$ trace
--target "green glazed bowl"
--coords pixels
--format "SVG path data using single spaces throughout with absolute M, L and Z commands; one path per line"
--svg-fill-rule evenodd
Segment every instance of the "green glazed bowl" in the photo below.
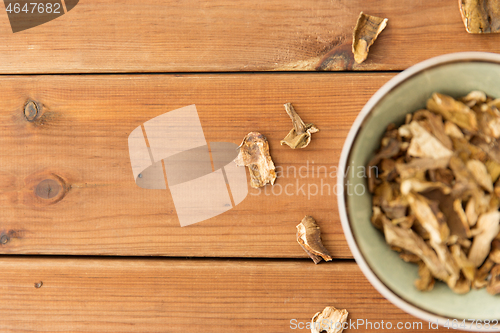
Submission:
M 362 271 L 375 288 L 387 299 L 406 312 L 434 324 L 472 331 L 500 332 L 500 295 L 492 296 L 484 290 L 472 290 L 466 295 L 456 295 L 443 282 L 438 282 L 431 292 L 420 292 L 414 286 L 414 282 L 418 277 L 418 265 L 404 262 L 386 243 L 382 232 L 374 228 L 370 222 L 372 211 L 371 196 L 367 190 L 367 183 L 365 167 L 379 147 L 381 137 L 390 123 L 403 124 L 406 114 L 425 107 L 427 100 L 435 91 L 455 97 L 463 96 L 473 90 L 480 90 L 493 97 L 500 98 L 500 55 L 491 53 L 472 52 L 443 55 L 424 61 L 404 71 L 385 84 L 366 104 L 355 121 L 348 135 L 341 154 L 339 169 L 338 188 L 344 189 L 338 193 L 339 212 L 345 236 L 356 261 Z M 485 325 L 485 321 L 489 321 L 490 325 Z

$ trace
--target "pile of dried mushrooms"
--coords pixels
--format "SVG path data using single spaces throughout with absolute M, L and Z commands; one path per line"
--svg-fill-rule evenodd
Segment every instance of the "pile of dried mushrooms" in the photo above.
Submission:
M 435 92 L 427 102 L 427 108 L 407 115 L 405 123 L 398 128 L 394 124 L 389 125 L 381 141 L 381 148 L 368 165 L 368 185 L 373 197 L 373 207 L 372 224 L 383 231 L 387 242 L 394 250 L 399 252 L 402 259 L 419 265 L 419 279 L 414 282 L 418 290 L 427 291 L 433 288 L 436 279 L 443 281 L 455 292 L 461 294 L 467 293 L 471 288 L 478 289 L 486 287 L 490 294 L 500 294 L 500 140 L 500 99 L 493 99 L 478 91 L 474 91 L 458 100 Z

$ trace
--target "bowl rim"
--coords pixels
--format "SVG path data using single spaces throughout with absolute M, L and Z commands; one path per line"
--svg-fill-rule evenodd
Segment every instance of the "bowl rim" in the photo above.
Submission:
M 364 122 L 372 111 L 384 98 L 387 94 L 399 85 L 414 76 L 424 71 L 437 66 L 459 62 L 487 62 L 500 64 L 500 54 L 485 52 L 458 52 L 437 56 L 423 61 L 412 66 L 398 74 L 383 85 L 368 101 L 364 106 L 356 118 L 345 140 L 340 157 L 338 171 L 337 175 L 345 175 L 346 164 L 349 159 L 352 147 Z M 337 196 L 338 209 L 342 227 L 347 242 L 356 262 L 365 276 L 376 290 L 389 301 L 404 311 L 420 319 L 433 323 L 437 323 L 441 326 L 454 318 L 449 318 L 435 314 L 418 307 L 403 299 L 391 290 L 377 277 L 368 264 L 361 253 L 353 234 L 350 224 L 347 208 L 345 185 L 345 176 L 339 176 L 337 179 L 337 187 L 342 190 L 338 191 Z M 484 329 L 472 328 L 473 324 L 470 328 L 464 328 L 465 331 L 477 331 L 500 332 L 500 327 L 496 329 Z

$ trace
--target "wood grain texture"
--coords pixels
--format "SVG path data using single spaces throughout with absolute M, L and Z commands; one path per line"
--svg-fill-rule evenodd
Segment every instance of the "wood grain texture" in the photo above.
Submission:
M 394 331 L 415 332 L 445 332 L 447 329 L 429 330 L 429 324 L 403 312 L 383 298 L 368 282 L 354 263 L 336 263 L 315 265 L 311 262 L 303 261 L 179 260 L 79 259 L 11 258 L 0 258 L 2 273 L 0 281 L 0 330 L 5 333 L 36 332 L 224 332 L 311 332 L 305 329 L 291 328 L 294 323 L 307 323 L 317 311 L 322 311 L 325 306 L 333 306 L 347 309 L 352 323 L 362 320 L 385 325 L 391 324 Z M 361 324 L 356 328 L 352 327 L 343 332 L 381 332 Z M 413 328 L 397 330 L 398 322 Z
M 322 229 L 324 244 L 336 258 L 350 258 L 351 254 L 344 238 L 338 215 L 335 186 L 338 160 L 346 135 L 359 111 L 374 92 L 393 76 L 381 74 L 298 74 L 169 75 L 0 76 L 0 147 L 0 183 L 1 235 L 8 235 L 9 241 L 0 245 L 0 253 L 38 254 L 204 256 L 217 257 L 274 257 L 307 258 L 295 239 L 296 226 L 305 215 L 313 215 Z M 127 138 L 133 129 L 148 120 L 169 111 L 191 104 L 196 105 L 207 142 L 224 141 L 238 144 L 249 131 L 259 131 L 269 139 L 273 161 L 283 170 L 274 187 L 268 186 L 261 191 L 250 189 L 247 198 L 232 210 L 205 221 L 181 229 L 169 190 L 144 190 L 135 184 L 129 157 Z M 304 121 L 315 123 L 320 130 L 306 149 L 294 150 L 278 144 L 293 126 L 282 105 L 291 101 Z M 67 192 L 51 199 L 42 199 L 36 195 L 37 184 L 47 179 L 60 182 Z M 24 119 L 23 108 L 29 98 L 40 105 L 42 115 L 34 123 Z
M 7 16 L 2 13 L 0 21 L 0 73 L 79 73 L 112 72 L 180 72 L 302 70 L 402 70 L 427 58 L 451 52 L 474 51 L 500 52 L 500 34 L 472 35 L 467 33 L 461 19 L 457 1 L 408 0 L 400 1 L 387 0 L 373 1 L 292 0 L 286 1 L 277 0 L 259 1 L 227 0 L 206 1 L 200 0 L 175 1 L 130 0 L 126 1 L 82 0 L 73 10 L 51 22 L 22 32 L 12 33 Z M 354 63 L 351 48 L 353 29 L 360 11 L 371 15 L 389 18 L 388 26 L 371 48 L 367 61 L 360 65 Z M 0 12 L 4 13 L 4 6 L 2 2 Z

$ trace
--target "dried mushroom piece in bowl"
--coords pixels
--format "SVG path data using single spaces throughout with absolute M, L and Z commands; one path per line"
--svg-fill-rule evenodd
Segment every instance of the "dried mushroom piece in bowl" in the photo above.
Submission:
M 422 291 L 432 290 L 436 279 L 445 282 L 454 293 L 463 294 L 469 292 L 471 288 L 477 289 L 488 287 L 488 292 L 496 295 L 499 291 L 498 262 L 500 258 L 500 147 L 497 141 L 500 136 L 500 103 L 479 91 L 474 91 L 459 99 L 435 92 L 427 102 L 427 108 L 406 116 L 406 122 L 398 128 L 394 124 L 389 125 L 382 139 L 379 151 L 368 164 L 368 170 L 376 168 L 382 172 L 368 172 L 368 183 L 373 205 L 372 224 L 383 231 L 387 244 L 400 253 L 402 259 L 419 265 L 419 279 L 415 281 L 416 288 Z

